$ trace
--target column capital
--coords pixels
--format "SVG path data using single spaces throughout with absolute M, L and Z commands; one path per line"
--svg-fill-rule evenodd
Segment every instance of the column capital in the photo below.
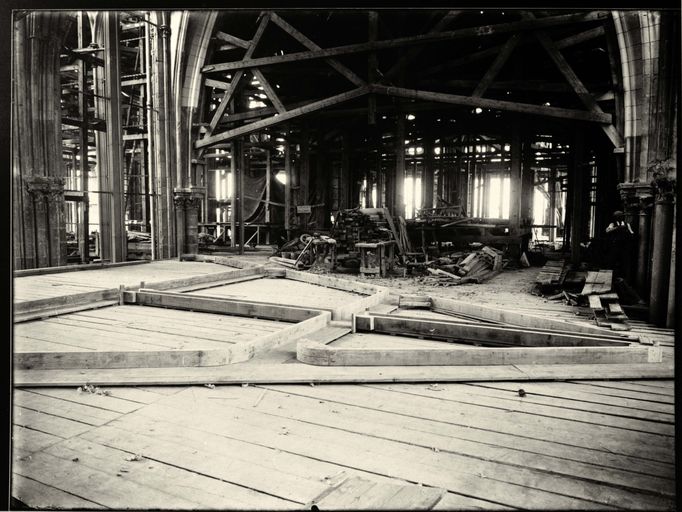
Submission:
M 633 200 L 638 201 L 644 198 L 651 197 L 653 196 L 653 191 L 651 183 L 637 182 L 627 182 L 625 183 L 621 183 L 617 185 L 617 189 L 623 201 L 626 202 Z
M 653 178 L 651 182 L 657 201 L 662 200 L 674 201 L 676 192 L 676 165 L 674 160 L 669 159 L 667 160 L 656 160 L 650 165 L 648 170 L 652 172 Z
M 174 204 L 177 209 L 199 209 L 203 195 L 203 189 L 200 191 L 195 188 L 174 188 Z
M 36 198 L 42 195 L 52 200 L 57 200 L 64 197 L 64 178 L 52 176 L 39 176 L 31 176 L 24 179 L 24 182 L 27 190 Z
M 652 182 L 653 187 L 657 201 L 661 200 L 674 201 L 676 193 L 676 179 L 665 176 L 660 176 L 653 179 Z

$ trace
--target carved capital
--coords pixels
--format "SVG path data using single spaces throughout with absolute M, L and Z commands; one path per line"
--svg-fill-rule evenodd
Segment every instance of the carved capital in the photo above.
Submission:
M 666 160 L 656 160 L 648 167 L 653 176 L 651 183 L 656 196 L 656 200 L 669 200 L 674 201 L 676 192 L 676 162 L 672 159 Z
M 676 193 L 676 179 L 665 176 L 661 176 L 653 179 L 652 183 L 656 196 L 656 200 L 669 200 L 674 201 Z
M 177 209 L 181 209 L 185 210 L 190 209 L 199 209 L 201 202 L 201 197 L 195 196 L 188 194 L 181 194 L 179 195 L 175 195 L 174 200 L 174 204 Z
M 25 185 L 27 190 L 34 198 L 45 197 L 52 201 L 56 200 L 63 199 L 64 195 L 64 180 L 62 177 L 46 176 L 32 176 L 25 179 Z

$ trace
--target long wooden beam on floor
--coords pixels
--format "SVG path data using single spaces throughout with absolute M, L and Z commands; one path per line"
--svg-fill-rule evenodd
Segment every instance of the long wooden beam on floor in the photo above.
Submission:
M 265 266 L 260 263 L 255 263 L 242 259 L 236 258 L 231 256 L 195 254 L 191 256 L 194 261 L 213 263 L 241 269 L 254 268 L 260 268 Z
M 14 387 L 77 387 L 87 383 L 98 386 L 123 386 L 233 384 L 290 384 L 418 382 L 455 382 L 573 380 L 593 380 L 598 375 L 602 380 L 617 379 L 674 379 L 674 365 L 670 363 L 552 365 L 443 366 L 392 367 L 388 366 L 364 367 L 326 367 L 307 365 L 302 363 L 280 364 L 256 364 L 248 362 L 215 368 L 180 368 L 101 370 L 15 370 L 13 380 Z
M 242 316 L 290 322 L 300 322 L 318 315 L 324 311 L 321 307 L 317 309 L 236 299 L 220 298 L 210 296 L 192 295 L 174 292 L 161 292 L 149 289 L 142 289 L 135 292 L 124 292 L 124 303 L 172 308 L 212 313 Z
M 55 315 L 57 311 L 69 310 L 68 312 L 77 311 L 79 307 L 86 309 L 91 308 L 93 304 L 100 303 L 104 301 L 111 301 L 118 298 L 119 294 L 119 289 L 115 288 L 107 289 L 33 300 L 14 303 L 13 306 L 14 317 L 13 319 L 14 323 L 22 322 Z
M 396 348 L 375 349 L 371 348 L 351 348 L 337 347 L 304 339 L 297 343 L 297 359 L 303 363 L 321 366 L 458 366 L 467 365 L 480 366 L 524 364 L 614 364 L 641 363 L 661 363 L 661 347 L 542 347 L 486 348 L 479 347 L 419 348 L 400 349 Z
M 131 261 L 112 263 L 94 263 L 70 265 L 61 266 L 19 270 L 15 270 L 13 274 L 15 278 L 40 275 L 69 272 L 84 270 L 93 270 L 137 265 L 150 263 L 150 260 L 139 260 L 137 261 Z
M 466 301 L 436 297 L 431 297 L 434 311 L 448 313 L 459 313 L 503 323 L 525 327 L 562 331 L 569 331 L 577 333 L 592 334 L 603 336 L 614 336 L 613 332 L 597 326 L 592 326 L 587 324 L 567 321 L 561 319 L 523 313 L 508 309 Z M 619 338 L 629 341 L 638 341 L 639 337 L 632 335 L 615 335 Z
M 120 288 L 109 288 L 95 291 L 64 295 L 14 303 L 13 308 L 15 323 L 28 321 L 55 315 L 78 311 L 80 309 L 92 309 L 92 307 L 102 307 L 104 301 L 111 301 L 119 298 Z M 223 281 L 229 279 L 254 275 L 261 275 L 265 272 L 262 266 L 254 267 L 216 273 L 145 283 L 145 287 L 152 288 L 156 291 L 193 286 L 209 283 Z M 125 290 L 132 291 L 140 289 L 143 283 L 139 285 L 125 286 Z
M 438 340 L 449 340 L 498 345 L 508 345 L 520 347 L 582 347 L 595 346 L 628 347 L 629 343 L 625 341 L 618 341 L 611 337 L 601 337 L 578 334 L 560 333 L 548 330 L 484 324 L 476 324 L 469 322 L 447 321 L 440 321 L 415 317 L 388 315 L 369 314 L 354 316 L 354 330 L 358 332 L 370 332 L 414 336 Z

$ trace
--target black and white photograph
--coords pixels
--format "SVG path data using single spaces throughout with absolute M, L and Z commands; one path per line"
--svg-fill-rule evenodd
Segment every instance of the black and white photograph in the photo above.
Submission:
M 680 119 L 681 7 L 458 6 L 250 7 L 193 5 L 74 7 L 53 5 L 7 9 L 6 112 L 11 182 L 7 186 L 9 278 L 8 510 L 596 510 L 675 511 L 676 505 L 675 416 L 676 276 L 678 128 Z

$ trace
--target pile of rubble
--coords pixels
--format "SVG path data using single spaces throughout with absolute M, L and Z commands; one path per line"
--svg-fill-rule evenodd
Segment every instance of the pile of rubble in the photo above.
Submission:
M 503 252 L 485 245 L 481 249 L 466 253 L 454 253 L 449 256 L 436 259 L 419 265 L 428 275 L 419 279 L 421 283 L 439 286 L 450 286 L 468 283 L 481 283 L 500 273 L 507 262 L 502 258 Z

